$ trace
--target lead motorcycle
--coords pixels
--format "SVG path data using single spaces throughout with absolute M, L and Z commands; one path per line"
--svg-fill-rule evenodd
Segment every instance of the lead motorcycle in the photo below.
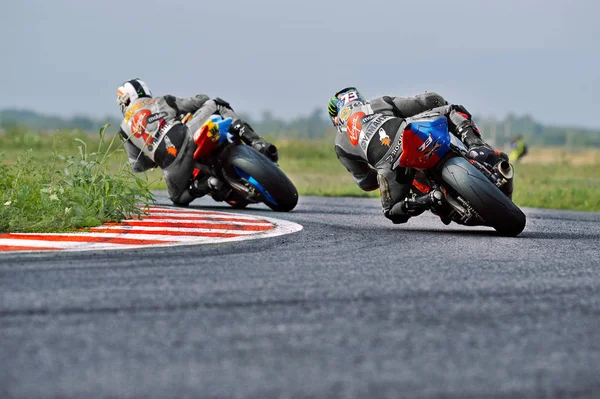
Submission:
M 182 117 L 182 122 L 188 125 L 193 133 L 193 138 L 197 146 L 193 157 L 197 162 L 193 178 L 202 170 L 216 177 L 225 184 L 225 188 L 218 191 L 227 193 L 222 197 L 218 197 L 213 193 L 209 193 L 215 200 L 223 200 L 233 207 L 239 209 L 243 208 L 252 203 L 264 203 L 274 211 L 287 212 L 295 208 L 298 201 L 298 193 L 295 186 L 278 165 L 261 153 L 244 143 L 239 136 L 231 134 L 228 130 L 231 123 L 231 118 L 223 119 L 218 115 L 212 115 L 205 121 L 199 121 L 190 114 Z
M 425 193 L 438 188 L 444 195 L 431 211 L 446 220 L 469 226 L 482 225 L 492 227 L 503 236 L 518 236 L 526 226 L 526 216 L 512 201 L 514 169 L 508 161 L 502 161 L 490 167 L 469 158 L 464 144 L 448 131 L 448 122 L 446 117 L 438 112 L 429 111 L 407 119 L 408 124 L 403 133 L 402 139 L 395 151 L 402 150 L 400 157 L 396 162 L 396 166 L 413 168 L 417 170 L 413 184 L 413 190 L 418 193 Z

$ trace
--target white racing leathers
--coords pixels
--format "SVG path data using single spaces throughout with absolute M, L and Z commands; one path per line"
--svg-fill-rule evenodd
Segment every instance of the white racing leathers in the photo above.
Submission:
M 204 105 L 210 99 L 205 94 L 185 99 L 181 99 L 168 95 L 154 98 L 140 98 L 130 104 L 120 125 L 120 133 L 123 138 L 131 167 L 134 172 L 142 172 L 151 168 L 160 167 L 163 171 L 169 197 L 176 204 L 186 204 L 184 193 L 188 191 L 194 167 L 193 153 L 195 145 L 192 139 L 189 129 L 179 121 L 179 117 L 188 113 L 194 113 Z
M 200 94 L 193 97 L 183 99 L 168 95 L 154 98 L 141 98 L 132 103 L 127 109 L 120 127 L 131 167 L 134 172 L 142 172 L 151 168 L 160 167 L 163 171 L 169 197 L 176 205 L 188 205 L 193 199 L 208 194 L 207 175 L 197 176 L 195 180 L 203 180 L 191 187 L 193 170 L 197 165 L 192 156 L 197 145 L 193 141 L 193 135 L 211 115 L 218 114 L 224 118 L 232 117 L 235 121 L 238 117 L 227 103 L 219 99 L 212 100 L 206 95 Z M 185 125 L 180 122 L 180 117 L 189 113 L 193 115 L 192 119 Z
M 411 97 L 380 97 L 364 103 L 354 102 L 342 107 L 338 113 L 338 133 L 335 140 L 335 149 L 338 159 L 351 174 L 361 189 L 368 191 L 380 188 L 383 214 L 390 219 L 389 212 L 393 205 L 403 200 L 409 193 L 414 177 L 415 170 L 395 166 L 401 153 L 401 137 L 406 123 L 404 119 L 428 110 L 448 105 L 446 101 L 439 94 L 431 92 Z

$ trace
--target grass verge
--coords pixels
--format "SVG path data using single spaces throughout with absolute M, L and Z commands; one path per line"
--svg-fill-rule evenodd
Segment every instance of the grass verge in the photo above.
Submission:
M 0 231 L 57 231 L 96 225 L 102 222 L 113 221 L 134 215 L 139 212 L 134 203 L 150 203 L 153 199 L 149 190 L 166 188 L 159 169 L 135 176 L 131 173 L 123 150 L 112 142 L 107 146 L 103 143 L 104 129 L 100 135 L 91 136 L 82 132 L 63 132 L 53 135 L 24 131 L 14 133 L 6 132 L 0 139 L 0 151 L 6 151 L 0 162 Z M 570 150 L 548 148 L 530 148 L 530 152 L 516 167 L 514 201 L 518 206 L 593 211 L 600 211 L 600 149 Z M 379 197 L 378 191 L 366 192 L 360 190 L 335 155 L 332 137 L 328 140 L 302 140 L 267 137 L 279 147 L 281 168 L 293 181 L 301 195 L 372 197 Z M 98 148 L 89 154 L 87 148 Z M 74 152 L 73 156 L 57 155 Z
M 575 166 L 567 163 L 553 164 L 536 164 L 529 163 L 515 165 L 515 189 L 513 197 L 513 201 L 520 206 L 569 210 L 600 211 L 600 169 L 598 164 L 591 164 Z
M 600 211 L 600 149 L 575 150 L 571 151 L 558 148 L 533 148 L 521 163 L 515 164 L 515 186 L 513 200 L 519 206 L 530 207 L 592 211 Z M 359 189 L 349 174 L 336 158 L 333 148 L 333 142 L 312 142 L 289 140 L 282 140 L 277 143 L 280 150 L 280 165 L 297 187 L 301 195 L 379 197 L 378 191 L 366 192 Z
M 154 201 L 147 182 L 132 174 L 122 155 L 123 151 L 115 142 L 115 136 L 107 145 L 104 135 L 107 125 L 100 130 L 100 139 L 93 140 L 97 146 L 95 151 L 89 152 L 86 142 L 76 137 L 73 141 L 77 146 L 76 155 L 65 155 L 54 151 L 51 156 L 41 150 L 37 155 L 33 148 L 6 156 L 4 154 L 0 159 L 11 159 L 11 163 L 5 162 L 0 163 L 0 232 L 56 232 L 96 226 L 106 222 L 114 222 L 127 217 L 138 216 L 143 212 L 139 205 L 148 205 Z

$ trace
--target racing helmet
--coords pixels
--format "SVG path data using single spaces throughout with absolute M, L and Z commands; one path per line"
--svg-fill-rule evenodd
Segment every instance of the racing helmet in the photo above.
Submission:
M 337 115 L 341 108 L 346 105 L 352 102 L 360 102 L 365 103 L 366 99 L 362 95 L 355 87 L 346 87 L 333 95 L 330 99 L 328 105 L 328 113 L 330 118 L 334 125 L 336 124 Z
M 116 101 L 120 108 L 123 115 L 125 115 L 126 109 L 131 103 L 139 98 L 147 97 L 148 98 L 152 98 L 152 94 L 150 90 L 146 84 L 141 79 L 136 78 L 125 82 L 117 90 L 117 96 Z

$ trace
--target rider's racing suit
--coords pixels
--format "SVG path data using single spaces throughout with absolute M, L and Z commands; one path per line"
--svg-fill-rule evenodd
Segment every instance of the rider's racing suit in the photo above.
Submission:
M 459 138 L 470 149 L 475 148 L 477 152 L 472 158 L 493 163 L 500 154 L 485 145 L 469 113 L 461 106 L 449 105 L 443 97 L 433 91 L 412 97 L 380 97 L 364 102 L 351 102 L 339 110 L 336 124 L 338 131 L 335 141 L 335 149 L 338 159 L 351 174 L 360 188 L 366 191 L 380 189 L 383 214 L 395 223 L 404 223 L 412 216 L 420 215 L 430 202 L 408 197 L 416 171 L 410 168 L 399 167 L 397 162 L 401 154 L 401 143 L 402 133 L 407 123 L 405 119 L 423 112 L 434 109 L 447 116 L 449 130 Z
M 210 188 L 207 182 L 209 176 L 202 173 L 192 180 L 193 171 L 196 165 L 193 155 L 196 145 L 191 135 L 214 113 L 226 118 L 230 117 L 234 120 L 229 130 L 246 142 L 275 161 L 277 160 L 277 149 L 257 135 L 248 124 L 240 119 L 228 103 L 219 98 L 211 99 L 206 95 L 200 94 L 189 98 L 179 98 L 169 95 L 152 98 L 139 98 L 128 106 L 120 126 L 120 132 L 132 170 L 136 172 L 142 172 L 158 166 L 162 169 L 169 197 L 176 205 L 188 205 L 192 200 L 208 193 Z M 188 126 L 179 119 L 189 113 L 194 115 Z

